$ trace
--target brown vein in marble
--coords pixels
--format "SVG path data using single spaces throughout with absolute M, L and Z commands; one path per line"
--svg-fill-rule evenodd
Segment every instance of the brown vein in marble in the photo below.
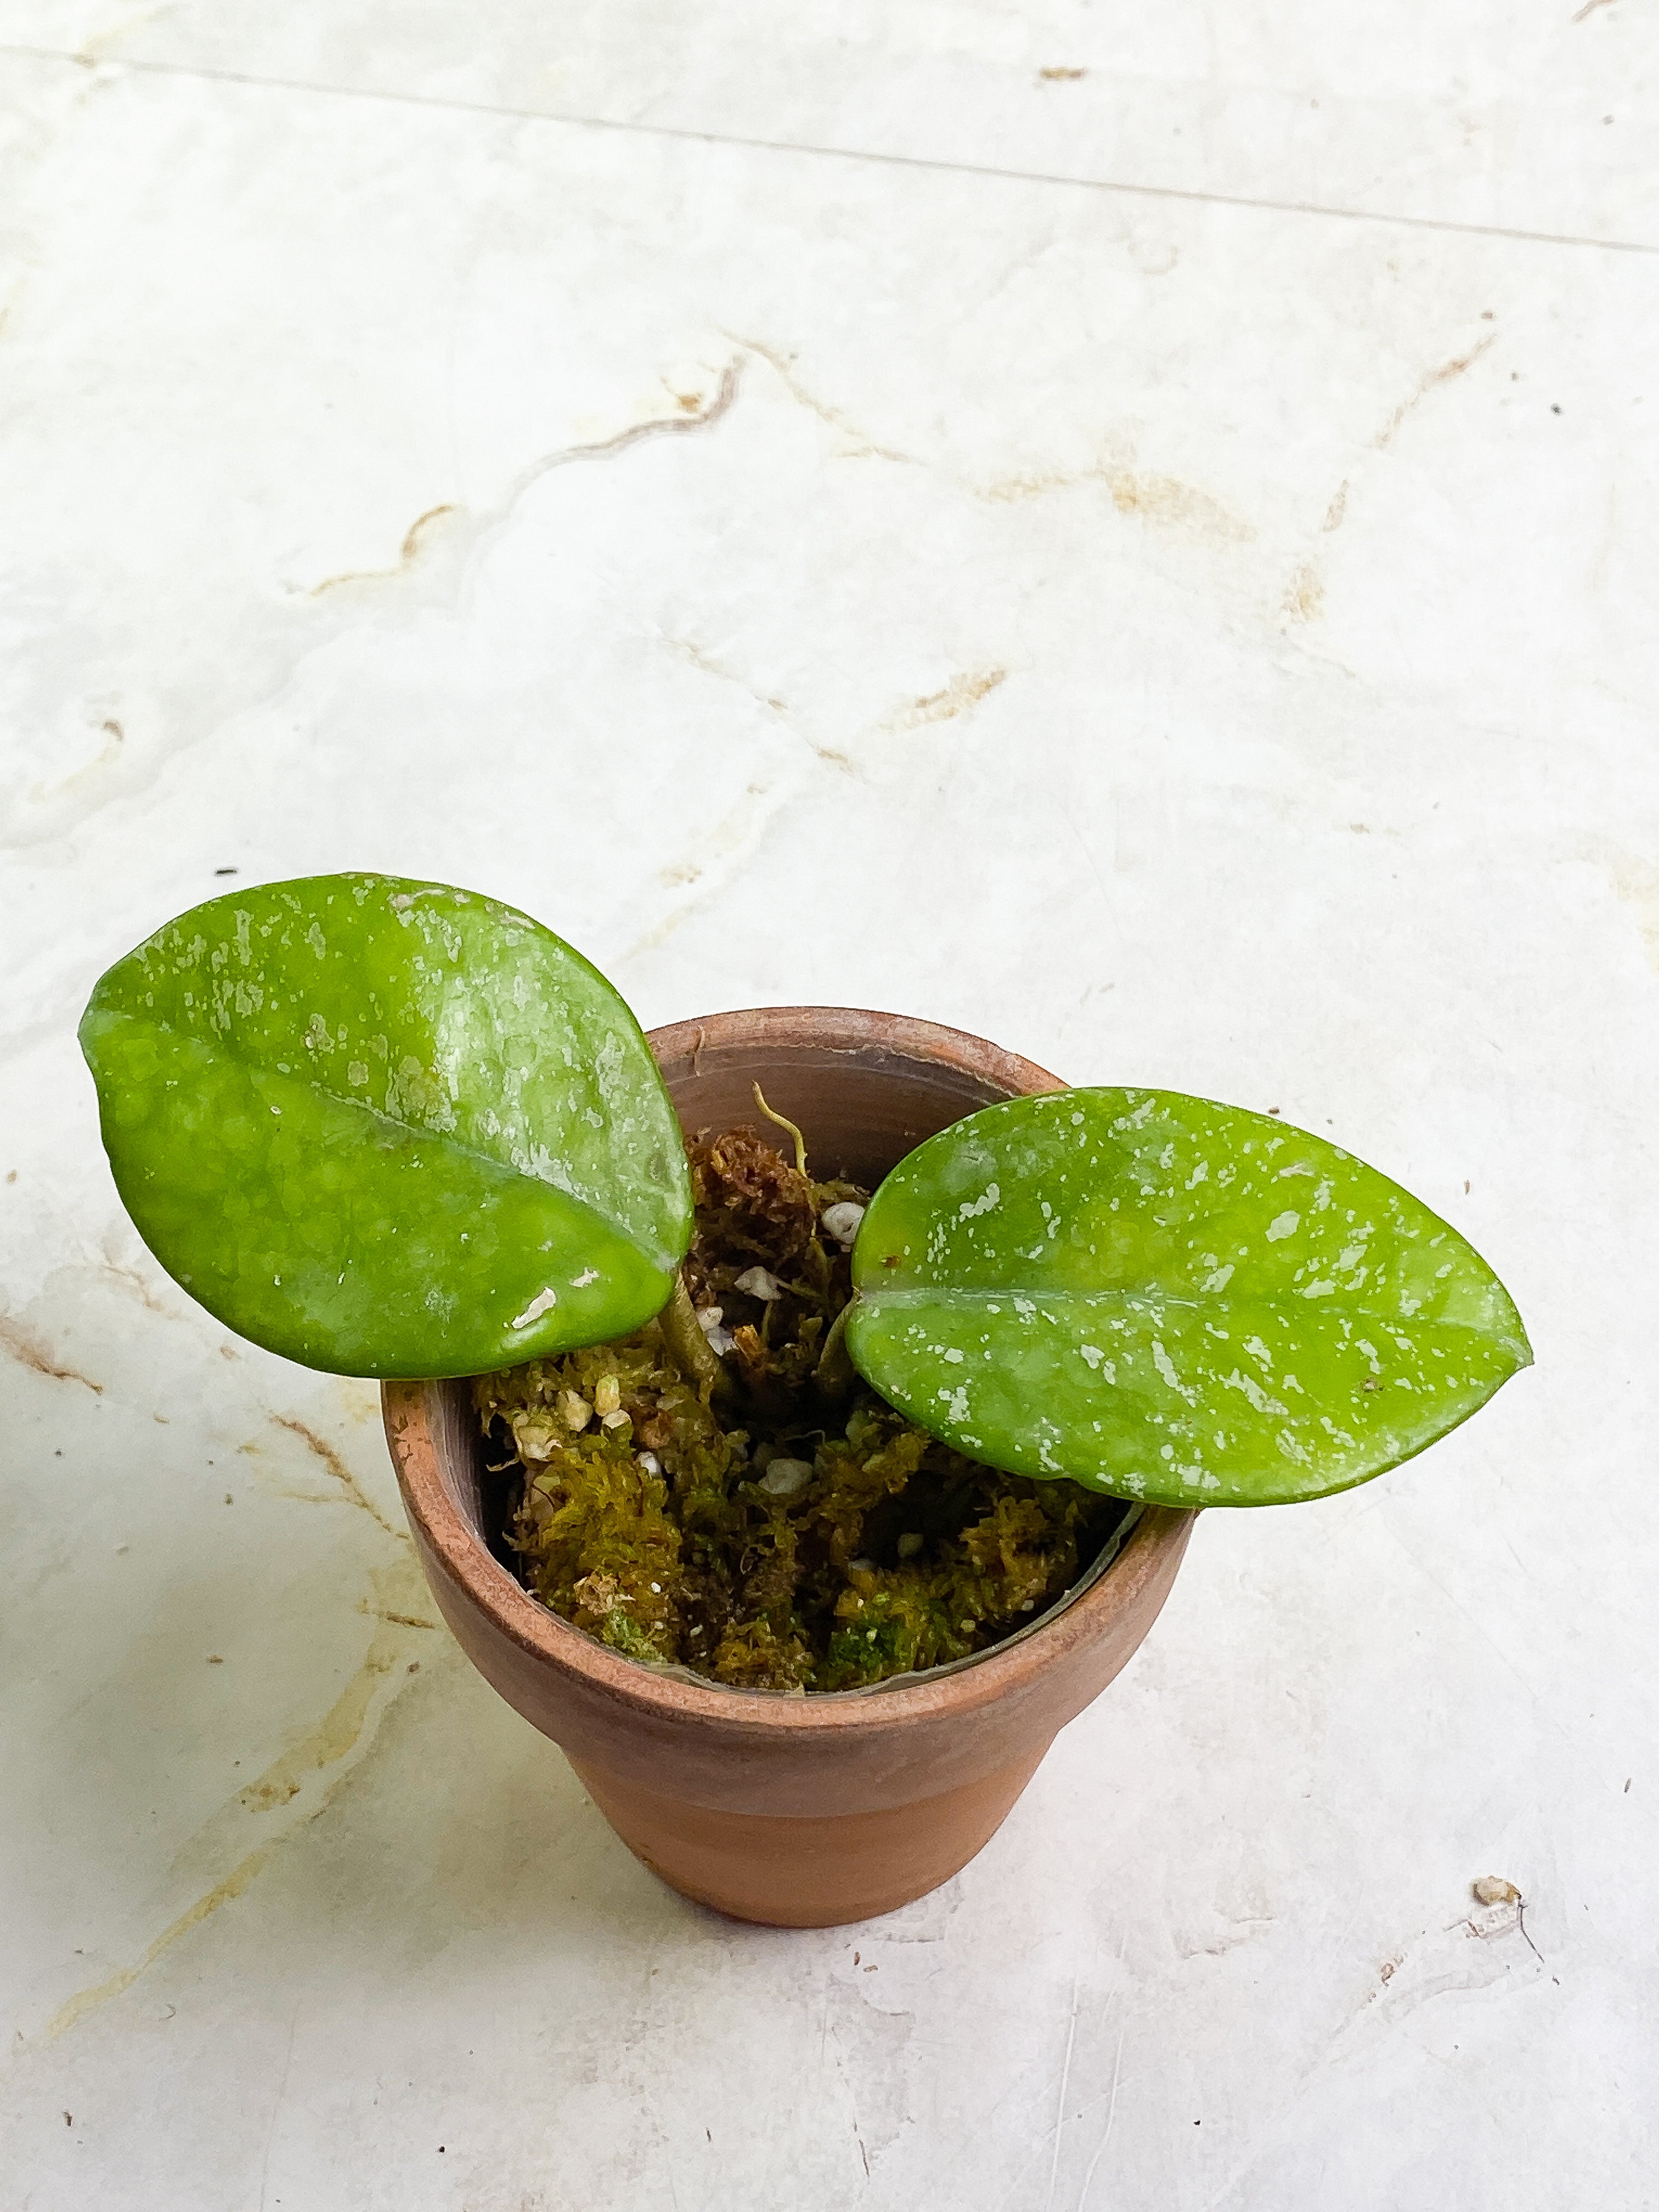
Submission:
M 428 508 L 410 525 L 402 542 L 397 562 L 389 568 L 363 571 L 344 572 L 325 579 L 311 588 L 310 597 L 318 597 L 346 585 L 393 580 L 406 573 L 421 556 L 422 534 L 434 522 L 458 511 L 454 502 L 443 502 Z
M 38 783 L 27 793 L 29 802 L 35 805 L 49 805 L 66 793 L 73 792 L 96 780 L 105 769 L 123 759 L 126 732 L 118 720 L 106 718 L 100 726 L 106 740 L 96 756 L 53 784 Z
M 652 436 L 694 434 L 719 423 L 737 398 L 744 364 L 740 356 L 725 365 L 714 391 L 700 404 L 696 394 L 675 394 L 678 412 L 635 422 L 603 439 L 556 450 L 533 461 L 515 478 L 504 498 L 491 508 L 476 514 L 449 501 L 426 507 L 404 532 L 397 564 L 387 569 L 341 573 L 312 586 L 304 597 L 328 599 L 346 620 L 351 602 L 330 597 L 343 587 L 377 591 L 413 584 L 433 564 L 441 549 L 449 560 L 451 578 L 482 543 L 510 522 L 520 502 L 543 477 L 559 467 L 617 456 Z M 47 839 L 60 838 L 114 796 L 128 798 L 154 784 L 179 752 L 198 742 L 205 731 L 195 731 L 151 748 L 140 781 L 103 778 L 101 796 L 63 817 L 0 835 L 0 850 L 21 850 Z M 52 790 L 32 796 L 30 803 L 50 804 L 99 785 L 94 775 L 119 757 L 120 748 L 113 735 L 103 755 Z M 296 655 L 284 638 L 280 641 L 282 659 L 290 663 L 314 649 L 315 633 L 300 641 Z M 10 1049 L 30 1031 L 6 1035 Z M 29 51 L 0 45 L 0 53 Z
M 1089 483 L 1103 484 L 1118 513 L 1164 529 L 1176 529 L 1217 544 L 1251 544 L 1256 537 L 1255 526 L 1204 490 L 1179 479 L 1103 460 L 1073 471 L 1058 470 L 997 478 L 977 495 L 994 503 L 1012 503 Z
M 1158 524 L 1182 527 L 1217 543 L 1242 544 L 1255 540 L 1255 527 L 1203 490 L 1171 477 L 1110 467 L 1099 471 L 1118 511 Z
M 703 880 L 709 866 L 751 848 L 790 794 L 773 795 L 764 785 L 751 782 L 743 798 L 729 809 L 716 826 L 699 840 L 698 858 L 672 865 L 659 872 L 659 880 L 666 888 L 701 885 L 630 945 L 623 958 L 628 963 L 658 948 L 695 914 L 702 911 L 728 877 L 724 872 L 708 881 Z M 761 808 L 752 803 L 759 799 L 770 801 Z
M 1280 615 L 1291 621 L 1306 623 L 1316 619 L 1323 609 L 1325 586 L 1317 562 L 1310 557 L 1297 566 L 1280 601 Z M 1345 477 L 1330 501 L 1320 526 L 1322 534 L 1332 534 L 1340 527 L 1345 519 L 1349 483 Z
M 137 1960 L 70 1998 L 31 2041 L 37 2044 L 53 2042 L 91 2013 L 127 1990 L 164 1951 L 251 1885 L 276 1847 L 276 1840 L 258 1846 L 210 1891 L 199 1898 L 154 1939 Z
M 662 631 L 665 644 L 683 655 L 702 672 L 739 688 L 752 702 L 776 714 L 787 715 L 789 711 L 787 702 L 781 697 L 764 695 L 692 639 Z
M 111 1278 L 129 1288 L 148 1311 L 166 1316 L 169 1310 L 155 1294 L 148 1280 L 138 1270 L 106 1257 L 104 1269 Z
M 838 409 L 817 398 L 796 376 L 791 357 L 760 341 L 721 328 L 721 335 L 732 343 L 767 362 L 793 400 L 828 426 L 854 441 L 854 450 L 848 458 L 877 457 L 900 465 L 916 465 L 916 456 L 878 444 Z
M 371 1578 L 376 1604 L 365 1601 L 360 1608 L 380 1624 L 356 1673 L 323 1716 L 303 1732 L 274 1763 L 239 1792 L 239 1803 L 247 1812 L 264 1813 L 281 1808 L 298 1794 L 313 1774 L 344 1759 L 361 1739 L 377 1688 L 402 1660 L 405 1646 L 398 1629 L 433 1630 L 436 1623 L 386 1603 L 388 1596 L 409 1605 L 415 1592 L 424 1588 L 412 1560 L 405 1557 L 375 1572 Z
M 0 1316 L 0 1346 L 28 1369 L 48 1378 L 78 1383 L 95 1395 L 102 1395 L 104 1386 L 75 1368 L 58 1360 L 37 1338 L 8 1316 Z
M 349 1499 L 369 1515 L 385 1533 L 400 1541 L 408 1541 L 406 1532 L 391 1523 L 359 1484 L 336 1449 L 308 1425 L 295 1418 L 273 1413 L 268 1417 L 274 1424 L 300 1438 L 343 1489 Z
M 998 666 L 980 672 L 956 674 L 940 691 L 918 698 L 881 726 L 890 731 L 903 731 L 954 718 L 971 708 L 1006 680 L 1007 669 Z
M 514 481 L 504 497 L 491 508 L 475 514 L 455 501 L 441 502 L 424 510 L 405 532 L 397 562 L 386 568 L 343 572 L 325 578 L 311 587 L 309 596 L 316 599 L 348 586 L 392 583 L 408 577 L 428 554 L 443 545 L 457 559 L 465 558 L 484 538 L 508 521 L 523 499 L 546 476 L 564 466 L 613 458 L 650 439 L 665 435 L 682 435 L 714 427 L 730 410 L 738 393 L 743 364 L 739 357 L 726 364 L 712 395 L 674 394 L 679 412 L 636 421 L 604 439 L 557 449 L 529 464 Z
M 1602 872 L 1621 904 L 1626 908 L 1634 920 L 1649 965 L 1659 972 L 1659 866 L 1604 837 L 1585 841 L 1581 849 Z
M 737 687 L 757 705 L 784 720 L 793 733 L 820 760 L 849 775 L 858 773 L 846 754 L 820 744 L 794 723 L 787 702 L 778 696 L 763 694 L 738 673 L 725 665 L 693 640 L 663 631 L 663 642 L 685 657 L 699 672 Z M 677 871 L 678 880 L 691 880 L 702 870 L 694 867 L 690 878 Z
M 1395 408 L 1384 428 L 1372 441 L 1373 448 L 1385 451 L 1409 415 L 1437 388 L 1463 375 L 1496 342 L 1496 331 L 1486 333 L 1466 354 L 1453 357 L 1424 376 L 1413 393 Z
M 107 58 L 101 51 L 135 32 L 143 29 L 157 18 L 173 12 L 177 0 L 155 0 L 155 3 L 141 9 L 111 25 L 88 33 L 70 58 L 82 68 L 97 68 Z
M 1292 576 L 1281 601 L 1280 613 L 1292 621 L 1311 622 L 1322 611 L 1326 587 L 1316 567 L 1312 562 L 1305 562 L 1299 566 Z
M 327 1711 L 232 1802 L 241 1814 L 259 1816 L 287 1806 L 313 1776 L 344 1760 L 362 1739 L 378 1689 L 405 1660 L 408 1645 L 398 1629 L 434 1630 L 438 1623 L 397 1609 L 386 1600 L 415 1602 L 410 1593 L 425 1591 L 411 1557 L 405 1555 L 371 1575 L 374 1603 L 365 1601 L 362 1609 L 380 1622 L 356 1671 Z M 53 2042 L 94 2011 L 127 1991 L 167 1949 L 248 1889 L 279 1848 L 295 1840 L 330 1808 L 338 1790 L 362 1765 L 362 1761 L 337 1777 L 317 1802 L 277 1836 L 258 1844 L 154 1937 L 136 1960 L 68 1999 L 34 2036 L 14 2047 L 18 2050 Z M 381 1722 L 406 1685 L 407 1676 L 380 1708 Z
M 1496 341 L 1496 330 L 1485 334 L 1468 352 L 1450 358 L 1424 375 L 1413 392 L 1397 405 L 1381 431 L 1371 441 L 1372 450 L 1386 451 L 1409 416 L 1435 391 L 1464 375 Z M 1291 623 L 1314 623 L 1322 612 L 1327 590 L 1318 561 L 1310 556 L 1300 563 L 1291 575 L 1280 602 L 1280 616 Z M 1331 498 L 1320 526 L 1322 534 L 1330 534 L 1340 528 L 1345 520 L 1350 483 L 1344 477 Z

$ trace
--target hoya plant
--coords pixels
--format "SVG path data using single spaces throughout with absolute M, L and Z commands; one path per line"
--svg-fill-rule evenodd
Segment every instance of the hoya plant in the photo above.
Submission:
M 103 1136 L 120 1195 L 149 1249 L 180 1286 L 241 1336 L 317 1369 L 372 1378 L 471 1376 L 623 1338 L 656 1317 L 675 1360 L 711 1396 L 732 1384 L 680 1278 L 695 1223 L 679 1123 L 641 1028 L 616 990 L 579 953 L 529 916 L 487 897 L 441 884 L 353 873 L 302 879 L 222 896 L 168 923 L 99 981 L 79 1032 L 99 1092 Z M 1473 1246 L 1418 1199 L 1332 1143 L 1253 1111 L 1157 1090 L 1090 1086 L 989 1106 L 925 1141 L 893 1170 L 856 1222 L 850 1299 L 823 1346 L 818 1375 L 830 1398 L 858 1376 L 919 1428 L 988 1468 L 1171 1506 L 1265 1504 L 1316 1498 L 1364 1481 L 1415 1454 L 1467 1418 L 1531 1357 L 1515 1305 Z

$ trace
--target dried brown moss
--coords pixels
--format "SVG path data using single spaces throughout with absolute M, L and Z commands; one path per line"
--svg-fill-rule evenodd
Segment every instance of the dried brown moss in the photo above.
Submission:
M 1036 1481 L 994 1471 L 947 1449 L 860 1385 L 854 1398 L 831 1404 L 813 1376 L 825 1329 L 851 1294 L 848 1257 L 819 1228 L 827 1206 L 865 1194 L 845 1183 L 816 1183 L 747 1128 L 689 1144 L 697 1226 L 686 1276 L 696 1307 L 720 1310 L 715 1340 L 741 1389 L 716 1411 L 672 1363 L 655 1323 L 628 1339 L 478 1378 L 474 1393 L 483 1425 L 520 1468 L 507 1534 L 526 1585 L 553 1610 L 629 1656 L 674 1663 L 733 1686 L 800 1692 L 850 1688 L 973 1655 L 1024 1625 L 1064 1591 L 1123 1517 L 1123 1505 L 1066 1481 Z

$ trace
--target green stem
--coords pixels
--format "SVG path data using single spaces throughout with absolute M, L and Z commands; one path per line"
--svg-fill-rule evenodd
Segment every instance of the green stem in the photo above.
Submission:
M 771 1108 L 766 1099 L 757 1080 L 752 1084 L 753 1094 L 759 1109 L 768 1119 L 790 1133 L 794 1141 L 797 1170 L 805 1177 L 806 1174 L 807 1152 L 804 1134 L 796 1124 Z
M 857 1379 L 857 1371 L 846 1348 L 845 1339 L 848 1319 L 857 1302 L 855 1297 L 844 1305 L 836 1317 L 826 1337 L 817 1364 L 816 1377 L 819 1388 L 829 1398 L 838 1399 L 850 1392 Z
M 658 1317 L 658 1324 L 672 1357 L 687 1380 L 701 1391 L 706 1389 L 711 1396 L 728 1395 L 732 1381 L 714 1350 L 698 1319 L 683 1275 L 677 1273 L 672 1297 Z

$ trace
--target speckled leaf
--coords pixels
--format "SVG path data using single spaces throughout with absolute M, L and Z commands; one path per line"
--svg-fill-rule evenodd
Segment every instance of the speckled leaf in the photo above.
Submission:
M 1531 1356 L 1518 1314 L 1497 1279 L 1466 1240 L 1400 1187 L 1332 1145 L 1269 1117 L 1176 1093 L 1094 1088 L 1014 1101 L 979 1112 L 921 1145 L 887 1177 L 867 1211 L 855 1249 L 848 1349 L 865 1376 L 910 1417 L 963 1450 L 1012 1472 L 1068 1476 L 1121 1496 L 1177 1505 L 1269 1504 L 1316 1497 L 1358 1483 L 1416 1453 L 1471 1414 Z
M 662 1308 L 690 1237 L 690 1192 L 677 1120 L 639 1026 L 610 984 L 567 945 L 521 913 L 461 890 L 378 875 L 307 878 L 223 896 L 174 921 L 102 976 L 82 1020 L 80 1038 L 99 1090 L 104 1139 L 123 1200 L 161 1264 L 216 1317 L 252 1340 L 317 1368 L 363 1376 L 438 1376 L 474 1372 L 629 1331 Z

